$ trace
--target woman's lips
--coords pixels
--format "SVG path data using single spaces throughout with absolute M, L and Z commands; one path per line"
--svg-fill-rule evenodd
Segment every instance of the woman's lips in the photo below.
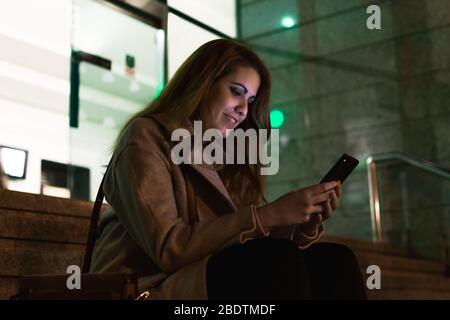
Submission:
M 234 129 L 236 125 L 237 121 L 235 118 L 225 113 L 224 113 L 226 121 L 226 128 L 229 129 Z

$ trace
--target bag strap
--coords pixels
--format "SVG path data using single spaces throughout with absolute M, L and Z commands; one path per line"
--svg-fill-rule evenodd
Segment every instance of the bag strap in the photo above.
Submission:
M 105 178 L 112 161 L 112 156 L 111 159 L 104 174 L 98 190 L 97 196 L 95 201 L 90 220 L 90 225 L 87 243 L 84 258 L 83 264 L 82 273 L 88 273 L 90 266 L 96 238 L 98 220 L 103 202 L 104 197 L 103 186 Z

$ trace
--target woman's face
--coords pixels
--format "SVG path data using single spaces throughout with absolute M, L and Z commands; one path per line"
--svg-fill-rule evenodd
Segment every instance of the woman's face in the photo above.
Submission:
M 204 121 L 203 125 L 205 129 L 214 128 L 219 129 L 225 137 L 227 129 L 235 129 L 240 123 L 244 121 L 252 104 L 257 94 L 260 84 L 260 77 L 256 70 L 250 67 L 238 66 L 233 73 L 228 74 L 217 81 L 213 83 L 208 96 L 206 110 L 204 117 Z

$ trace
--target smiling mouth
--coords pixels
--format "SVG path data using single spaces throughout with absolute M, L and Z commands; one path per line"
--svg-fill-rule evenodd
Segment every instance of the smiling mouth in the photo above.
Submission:
M 237 123 L 237 120 L 233 117 L 225 113 L 224 114 L 229 121 L 234 125 Z

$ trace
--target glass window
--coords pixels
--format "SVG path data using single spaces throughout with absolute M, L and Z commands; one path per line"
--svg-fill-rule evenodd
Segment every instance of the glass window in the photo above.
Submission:
M 70 46 L 71 27 L 70 20 L 72 2 L 68 0 L 48 0 L 36 1 L 18 0 L 12 1 L 0 0 L 0 144 L 28 151 L 26 179 L 9 179 L 8 188 L 12 190 L 36 193 L 40 193 L 41 171 L 41 157 L 55 161 L 68 162 L 68 126 Z
M 92 0 L 74 0 L 73 48 L 75 52 L 83 52 L 109 62 L 109 69 L 82 59 L 79 63 L 79 94 L 75 114 L 79 120 L 70 128 L 70 164 L 84 167 L 90 169 L 91 185 L 90 183 L 91 199 L 94 199 L 103 174 L 111 156 L 111 152 L 116 139 L 121 129 L 128 119 L 148 105 L 161 89 L 163 85 L 164 59 L 164 32 L 160 29 L 154 27 L 113 8 Z
M 205 42 L 219 38 L 218 36 L 208 31 L 173 14 L 169 13 L 168 20 L 168 58 L 169 64 L 168 66 L 169 80 L 172 76 L 189 55 Z
M 173 8 L 207 25 L 233 38 L 236 38 L 236 0 L 210 0 L 206 1 L 202 0 L 168 0 L 168 5 Z

